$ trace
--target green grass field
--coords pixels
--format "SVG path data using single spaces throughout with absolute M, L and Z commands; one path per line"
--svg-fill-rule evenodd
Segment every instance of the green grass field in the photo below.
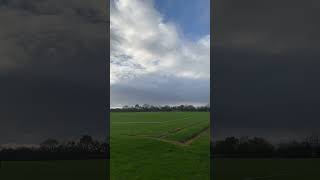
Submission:
M 168 113 L 161 112 L 157 113 L 111 113 L 111 153 L 110 170 L 111 180 L 210 180 L 209 136 L 209 113 L 199 112 L 174 112 Z M 223 158 L 214 160 L 213 173 L 213 180 L 320 180 L 320 159 L 239 159 Z M 25 179 L 29 180 L 108 180 L 108 169 L 106 160 L 78 160 L 76 161 L 36 161 L 22 162 L 16 161 L 12 162 L 4 161 L 0 170 L 0 179 L 17 180 Z
M 132 112 L 126 113 L 121 113 L 115 112 L 111 114 L 111 159 L 110 164 L 111 176 L 111 180 L 210 180 L 210 160 L 209 156 L 210 152 L 209 141 L 209 113 L 205 112 L 142 112 L 136 113 Z
M 213 168 L 214 180 L 277 180 L 320 180 L 320 159 L 215 159 Z
M 77 160 L 75 161 L 23 161 L 6 161 L 2 162 L 2 166 L 0 169 L 0 179 L 7 180 L 108 180 L 108 168 L 106 160 Z

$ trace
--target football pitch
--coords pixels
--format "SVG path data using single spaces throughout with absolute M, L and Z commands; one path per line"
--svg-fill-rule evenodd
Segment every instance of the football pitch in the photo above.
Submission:
M 210 170 L 209 121 L 209 112 L 130 112 L 126 113 L 120 112 L 111 112 L 111 135 L 110 139 L 111 153 L 110 169 L 111 173 L 111 180 L 160 180 L 164 179 L 169 180 L 210 180 Z

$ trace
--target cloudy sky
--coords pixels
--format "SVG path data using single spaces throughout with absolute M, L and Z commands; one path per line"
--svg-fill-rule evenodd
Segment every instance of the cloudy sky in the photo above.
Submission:
M 294 0 L 285 0 L 281 1 L 275 0 L 264 1 L 248 0 L 218 0 L 213 3 L 214 15 L 214 25 L 213 66 L 214 76 L 213 81 L 214 105 L 215 109 L 214 122 L 214 132 L 217 137 L 224 135 L 261 135 L 276 139 L 298 137 L 310 135 L 312 131 L 320 133 L 320 85 L 318 81 L 320 74 L 320 45 L 320 24 L 318 20 L 320 16 L 320 2 L 313 0 L 302 1 Z
M 87 134 L 94 136 L 105 137 L 106 133 L 105 99 L 106 95 L 106 53 L 108 48 L 107 25 L 107 13 L 108 7 L 106 2 L 98 0 L 89 1 L 85 0 L 33 0 L 29 1 L 21 0 L 0 0 L 0 81 L 1 85 L 0 92 L 0 144 L 38 143 L 50 137 L 62 140 L 77 138 L 82 135 Z
M 171 105 L 184 104 L 204 105 L 209 103 L 210 85 L 210 20 L 210 11 L 209 0 L 141 0 L 111 0 L 110 9 L 110 54 L 111 72 L 110 76 L 111 94 L 111 107 L 120 107 L 124 105 L 144 104 L 161 105 L 167 104 Z

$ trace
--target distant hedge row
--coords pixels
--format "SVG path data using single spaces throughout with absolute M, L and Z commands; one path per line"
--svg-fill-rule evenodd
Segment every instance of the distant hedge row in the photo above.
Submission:
M 193 111 L 208 112 L 210 111 L 210 107 L 209 105 L 205 106 L 199 106 L 187 105 L 171 106 L 167 105 L 161 106 L 156 106 L 147 104 L 141 105 L 137 104 L 134 106 L 127 106 L 129 105 L 124 106 L 121 108 L 111 108 L 111 111 L 114 112 L 159 112 L 182 111 Z
M 109 159 L 109 144 L 105 142 L 100 142 L 94 139 L 90 136 L 86 135 L 81 137 L 81 139 L 77 142 L 72 141 L 65 143 L 60 143 L 54 139 L 48 139 L 42 143 L 37 147 L 2 147 L 0 150 L 0 160 L 56 160 L 71 159 L 69 160 L 76 159 Z
M 320 157 L 320 146 L 316 144 L 311 144 L 307 141 L 301 142 L 293 141 L 291 142 L 274 145 L 270 143 L 265 139 L 258 137 L 256 137 L 242 141 L 238 138 L 234 137 L 228 137 L 223 140 L 217 141 L 211 144 L 211 152 L 213 157 L 234 157 L 232 158 L 240 157 L 244 157 L 248 158 L 253 157 L 273 157 L 296 158 L 303 158 Z

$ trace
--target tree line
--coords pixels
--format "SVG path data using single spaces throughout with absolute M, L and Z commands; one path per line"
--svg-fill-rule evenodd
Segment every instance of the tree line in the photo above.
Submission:
M 48 139 L 39 144 L 39 146 L 35 147 L 15 147 L 17 148 L 9 147 L 0 147 L 0 160 L 47 160 L 80 159 L 104 159 L 109 158 L 109 144 L 101 141 L 95 140 L 89 135 L 84 135 L 77 141 L 71 141 L 64 143 L 59 143 L 59 141 L 55 139 Z
M 216 141 L 211 144 L 211 152 L 213 157 L 240 157 L 251 158 L 249 157 L 268 158 L 278 157 L 285 158 L 303 158 L 320 157 L 320 148 L 319 144 L 312 144 L 311 142 L 305 141 L 297 142 L 299 141 L 293 141 L 285 143 L 278 144 L 276 145 L 272 144 L 265 139 L 260 137 L 246 138 L 227 137 L 223 140 Z
M 203 106 L 184 105 L 174 106 L 165 105 L 163 106 L 157 106 L 146 104 L 141 105 L 137 104 L 133 106 L 130 106 L 126 105 L 121 108 L 111 108 L 111 112 L 162 112 L 181 111 L 186 111 L 193 112 L 197 111 L 202 112 L 208 112 L 210 111 L 210 107 L 209 105 Z

